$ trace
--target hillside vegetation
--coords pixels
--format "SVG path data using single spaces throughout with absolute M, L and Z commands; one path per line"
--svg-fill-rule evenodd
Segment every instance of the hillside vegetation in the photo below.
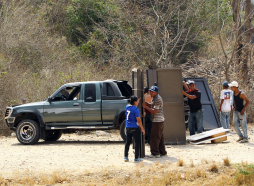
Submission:
M 4 123 L 4 112 L 7 105 L 21 104 L 23 97 L 29 102 L 44 100 L 54 92 L 60 85 L 70 82 L 111 79 L 120 79 L 131 80 L 131 68 L 157 68 L 182 67 L 184 76 L 206 76 L 211 86 L 216 86 L 212 90 L 215 96 L 220 89 L 220 82 L 226 80 L 237 80 L 241 82 L 249 97 L 253 95 L 252 89 L 253 85 L 252 48 L 251 40 L 247 38 L 252 26 L 247 25 L 248 18 L 252 18 L 252 13 L 246 16 L 247 9 L 242 8 L 250 1 L 234 1 L 230 2 L 223 0 L 218 1 L 192 0 L 175 0 L 171 1 L 157 0 L 152 1 L 148 0 L 60 0 L 0 0 L 0 83 L 1 87 L 0 112 L 0 133 L 9 133 Z M 237 29 L 234 15 L 241 16 L 241 24 L 246 26 Z M 254 113 L 251 109 L 249 113 Z

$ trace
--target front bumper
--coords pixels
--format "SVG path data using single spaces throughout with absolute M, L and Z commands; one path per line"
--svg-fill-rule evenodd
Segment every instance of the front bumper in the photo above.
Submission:
M 15 117 L 10 117 L 6 119 L 5 120 L 5 121 L 8 127 L 10 128 L 14 128 Z

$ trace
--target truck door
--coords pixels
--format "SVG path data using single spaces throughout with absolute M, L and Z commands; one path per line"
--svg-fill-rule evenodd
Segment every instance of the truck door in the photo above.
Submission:
M 82 104 L 83 123 L 86 125 L 100 125 L 102 124 L 101 113 L 101 90 L 100 83 L 86 83 L 84 87 L 84 100 Z
M 82 114 L 81 110 L 82 100 L 80 100 L 80 85 L 78 86 L 74 86 L 62 87 L 56 95 L 51 98 L 51 103 L 47 102 L 45 102 L 43 113 L 46 125 L 57 125 L 61 126 L 68 125 L 81 125 L 82 123 Z

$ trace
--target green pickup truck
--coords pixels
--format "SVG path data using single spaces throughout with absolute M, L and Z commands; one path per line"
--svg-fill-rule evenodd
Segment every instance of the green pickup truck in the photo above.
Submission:
M 10 129 L 16 131 L 16 137 L 20 143 L 29 145 L 37 143 L 41 139 L 48 141 L 57 141 L 61 136 L 63 130 L 71 130 L 75 131 L 82 130 L 98 130 L 120 129 L 120 134 L 124 141 L 126 139 L 125 132 L 125 108 L 127 104 L 127 100 L 132 94 L 132 88 L 127 81 L 105 80 L 107 81 L 95 81 L 83 82 L 69 83 L 62 86 L 45 101 L 18 105 L 8 106 L 5 113 L 5 119 L 6 123 Z

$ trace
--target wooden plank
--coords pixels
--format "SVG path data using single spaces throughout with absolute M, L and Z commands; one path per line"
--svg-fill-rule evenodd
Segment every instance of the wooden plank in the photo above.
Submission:
M 219 143 L 223 141 L 226 141 L 227 140 L 227 136 L 224 137 L 223 137 L 216 139 L 212 140 L 211 143 Z
M 204 140 L 199 140 L 198 142 L 194 142 L 190 141 L 190 143 L 196 145 L 209 141 L 223 137 L 231 135 L 232 134 L 228 133 L 225 135 L 219 136 L 212 138 L 207 138 Z
M 219 134 L 220 133 L 229 131 L 229 129 L 225 129 L 222 127 L 220 128 L 219 128 L 208 131 L 194 135 L 188 137 L 188 140 L 191 141 L 195 141 L 209 137 L 213 135 Z
M 210 142 L 214 143 L 218 143 L 224 141 L 228 140 L 227 139 L 227 136 L 223 137 L 220 138 L 216 139 L 215 139 Z M 226 134 L 226 132 L 224 132 L 210 136 L 213 138 L 218 136 L 222 136 Z

